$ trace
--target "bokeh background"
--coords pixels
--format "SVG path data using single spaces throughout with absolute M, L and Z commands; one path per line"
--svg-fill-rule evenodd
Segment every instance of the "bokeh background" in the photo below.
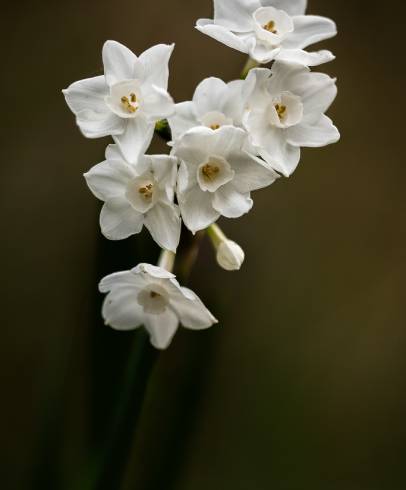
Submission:
M 309 12 L 331 17 L 339 24 L 339 37 L 322 44 L 336 53 L 338 59 L 322 69 L 338 77 L 339 95 L 330 113 L 343 134 L 339 145 L 303 152 L 302 162 L 295 175 L 255 194 L 255 210 L 241 220 L 221 222 L 228 235 L 243 245 L 248 257 L 241 273 L 227 273 L 216 266 L 209 243 L 205 241 L 190 283 L 221 320 L 220 326 L 199 334 L 181 329 L 169 350 L 158 356 L 122 485 L 123 490 L 252 490 L 404 490 L 406 486 L 405 458 L 406 450 L 406 330 L 405 285 L 406 266 L 404 130 L 404 3 L 393 0 L 388 14 L 377 1 L 310 0 Z M 127 361 L 134 344 L 134 333 L 120 334 L 106 328 L 100 320 L 97 281 L 106 273 L 131 267 L 141 260 L 156 260 L 158 251 L 148 237 L 112 244 L 100 236 L 98 226 L 99 203 L 88 191 L 81 174 L 101 160 L 107 140 L 85 140 L 79 133 L 59 91 L 73 81 L 101 73 L 101 46 L 106 39 L 117 39 L 138 53 L 158 42 L 177 42 L 171 65 L 170 91 L 178 102 L 190 98 L 198 81 L 211 75 L 230 80 L 237 77 L 246 58 L 204 36 L 192 28 L 197 18 L 212 16 L 211 0 L 23 1 L 4 4 L 1 19 L 2 56 L 1 165 L 0 194 L 3 229 L 1 243 L 1 316 L 0 369 L 1 383 L 0 426 L 1 440 L 0 485 L 3 490 L 86 489 L 80 482 L 94 454 L 105 440 L 120 392 Z M 158 141 L 153 151 L 166 149 Z

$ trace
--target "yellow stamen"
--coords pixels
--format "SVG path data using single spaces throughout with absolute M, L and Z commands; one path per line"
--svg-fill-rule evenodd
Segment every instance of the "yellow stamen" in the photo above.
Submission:
M 153 298 L 155 298 L 160 295 L 154 291 L 151 291 L 150 293 L 150 297 Z
M 139 188 L 139 192 L 145 199 L 149 199 L 152 197 L 153 191 L 153 184 L 147 184 L 146 186 Z
M 275 109 L 278 115 L 280 120 L 286 115 L 287 106 L 280 104 L 276 104 L 275 107 Z
M 218 124 L 214 124 L 210 125 L 210 127 L 212 130 L 216 130 L 220 128 L 220 125 Z
M 130 94 L 131 99 L 131 103 L 129 99 L 129 98 L 125 96 L 121 97 L 121 101 L 124 106 L 129 112 L 133 113 L 137 112 L 135 111 L 138 109 L 131 104 L 136 102 L 136 98 L 135 94 Z
M 268 30 L 266 31 L 270 32 L 274 34 L 277 34 L 277 31 L 275 27 L 275 22 L 271 20 L 266 24 L 263 27 L 263 29 Z
M 209 163 L 206 163 L 202 168 L 202 173 L 206 180 L 211 180 L 218 174 L 220 170 L 218 166 L 215 166 Z

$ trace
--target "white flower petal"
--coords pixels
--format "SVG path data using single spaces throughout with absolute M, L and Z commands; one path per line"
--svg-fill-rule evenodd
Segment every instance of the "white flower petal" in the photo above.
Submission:
M 170 305 L 176 313 L 182 325 L 183 326 L 190 329 L 199 330 L 208 328 L 217 322 L 216 318 L 209 311 L 195 293 L 189 289 L 184 287 L 180 287 L 176 280 L 172 279 L 171 282 L 173 286 L 171 290 Z
M 134 234 L 138 233 L 142 230 L 144 218 L 142 214 L 135 211 L 125 199 L 121 198 L 115 198 L 105 203 L 101 211 L 100 218 L 100 225 L 104 236 L 111 240 L 118 240 L 125 239 Z
M 102 293 L 106 293 L 114 288 L 123 287 L 130 287 L 134 289 L 141 288 L 146 284 L 143 277 L 141 275 L 133 273 L 133 271 L 122 271 L 105 276 L 99 283 L 99 291 Z
M 293 146 L 287 143 L 282 130 L 277 129 L 268 133 L 265 141 L 264 139 L 264 145 L 261 145 L 258 149 L 260 156 L 273 168 L 278 172 L 282 173 L 285 177 L 289 177 L 294 171 L 299 163 L 301 154 L 300 147 Z
M 84 135 L 89 138 L 97 138 L 122 133 L 124 129 L 124 125 L 120 118 L 112 113 L 105 103 L 104 99 L 107 93 L 107 88 L 104 77 L 101 76 L 79 81 L 72 84 L 63 92 L 67 103 L 69 107 L 76 116 L 76 121 L 80 129 Z
M 122 135 L 113 135 L 113 139 L 119 147 L 124 156 L 128 162 L 133 163 L 137 161 L 147 150 L 151 142 L 154 132 L 154 123 L 147 121 L 147 119 L 140 114 L 136 118 L 126 120 L 126 128 Z
M 333 124 L 330 118 L 324 115 L 322 115 L 318 121 L 311 125 L 302 124 L 288 129 L 287 132 L 287 142 L 295 146 L 316 147 L 320 147 L 335 143 L 341 138 L 337 128 Z
M 265 162 L 261 161 L 260 159 L 248 154 L 242 154 L 239 156 L 234 157 L 232 161 L 235 174 L 233 184 L 238 191 L 242 193 L 248 193 L 248 192 L 266 187 L 272 184 L 279 176 L 275 171 L 265 165 Z
M 272 6 L 280 10 L 283 10 L 292 16 L 301 15 L 305 13 L 307 6 L 307 0 L 261 0 L 262 6 Z
M 179 243 L 181 228 L 181 222 L 178 209 L 173 203 L 172 205 L 162 202 L 158 202 L 151 210 L 146 213 L 144 223 L 153 238 L 161 248 L 175 252 Z
M 202 81 L 197 87 L 194 94 L 193 99 L 196 109 L 196 114 L 199 118 L 209 112 L 222 112 L 222 107 L 225 101 L 227 86 L 225 82 L 218 78 L 211 77 Z
M 154 177 L 156 181 L 158 181 L 161 188 L 164 188 L 166 195 L 166 197 L 169 202 L 173 202 L 174 196 L 175 187 L 176 187 L 178 159 L 175 157 L 167 155 L 147 155 L 146 160 L 150 162 L 151 167 L 154 173 Z
M 304 116 L 304 122 L 308 123 L 317 121 L 320 115 L 328 110 L 336 97 L 337 93 L 336 81 L 327 75 L 320 73 L 312 73 L 309 79 L 310 84 L 304 85 L 304 92 L 302 96 L 302 103 L 303 101 L 305 111 Z
M 259 0 L 214 0 L 214 19 L 215 23 L 225 27 L 236 32 L 246 32 L 251 30 L 253 24 L 252 13 L 262 6 Z
M 116 160 L 107 160 L 100 163 L 89 170 L 84 176 L 90 189 L 97 198 L 104 201 L 118 197 L 122 197 L 125 195 L 127 183 L 134 177 L 134 172 L 131 167 L 121 159 Z
M 175 141 L 173 148 L 173 154 L 183 161 L 197 166 L 205 162 L 209 153 L 211 143 L 212 145 L 214 132 L 208 128 L 204 127 L 195 127 L 188 131 L 177 141 Z
M 108 94 L 108 90 L 104 76 L 98 76 L 96 77 L 90 78 L 78 81 L 72 84 L 66 89 L 62 91 L 65 97 L 66 102 L 72 112 L 76 115 L 83 110 L 89 110 L 93 111 L 97 114 L 104 114 L 109 111 L 104 101 L 105 96 Z
M 315 52 L 308 52 L 303 50 L 297 49 L 282 49 L 276 58 L 279 61 L 301 64 L 305 66 L 317 66 L 331 61 L 335 59 L 335 56 L 331 52 L 327 50 L 323 50 Z
M 149 89 L 147 94 L 143 100 L 143 111 L 148 119 L 154 122 L 158 121 L 157 120 L 166 118 L 170 116 L 174 113 L 175 109 L 175 105 L 171 97 L 166 90 L 153 85 Z
M 237 153 L 242 150 L 248 139 L 248 133 L 242 129 L 230 126 L 224 126 L 215 131 L 211 131 L 211 136 L 207 142 L 206 148 L 209 155 L 214 155 L 223 157 L 227 160 L 228 156 L 232 153 Z
M 178 328 L 179 321 L 177 315 L 168 308 L 164 313 L 152 315 L 154 314 L 145 315 L 145 327 L 150 335 L 150 343 L 156 348 L 162 350 L 167 348 L 170 344 Z
M 246 38 L 232 33 L 231 31 L 224 27 L 219 25 L 214 24 L 212 20 L 208 19 L 200 19 L 196 25 L 196 29 L 205 34 L 224 44 L 229 47 L 248 54 L 251 45 L 247 42 Z M 254 36 L 251 37 L 254 39 Z
M 134 78 L 134 73 L 137 56 L 126 47 L 118 42 L 109 40 L 105 42 L 102 53 L 105 75 L 106 81 L 109 86 L 124 80 L 129 80 Z
M 281 47 L 270 47 L 265 45 L 261 42 L 257 40 L 253 37 L 252 41 L 249 47 L 249 53 L 250 57 L 259 63 L 264 64 L 269 63 L 275 59 L 276 59 L 281 50 Z
M 117 330 L 131 330 L 141 326 L 144 321 L 144 314 L 141 307 L 138 303 L 136 293 L 133 287 L 119 287 L 112 290 L 107 296 L 104 301 L 102 309 L 102 314 L 106 324 Z
M 124 158 L 119 148 L 116 144 L 109 144 L 106 148 L 105 152 L 105 156 L 106 160 L 123 160 Z
M 245 109 L 245 101 L 243 97 L 243 92 L 244 80 L 235 80 L 228 83 L 224 101 L 223 104 L 223 113 L 233 121 L 234 126 L 241 126 L 243 114 Z
M 257 149 L 259 155 L 275 170 L 281 173 L 285 176 L 289 176 L 298 165 L 300 158 L 300 148 L 287 144 L 284 130 L 273 127 L 267 123 L 266 115 L 265 111 L 257 110 L 251 112 L 246 122 L 247 127 L 251 135 L 253 144 Z
M 98 138 L 108 136 L 110 135 L 114 137 L 123 133 L 125 128 L 125 124 L 123 120 L 109 110 L 102 114 L 96 113 L 91 110 L 84 110 L 79 112 L 76 119 L 77 125 L 85 137 L 90 138 Z
M 191 165 L 187 165 L 185 162 L 181 162 L 178 173 L 177 178 L 177 193 L 179 198 L 182 199 L 183 194 L 184 195 L 195 186 L 197 185 L 197 166 Z
M 213 198 L 213 208 L 222 215 L 228 218 L 237 218 L 249 212 L 253 206 L 253 202 L 248 193 L 243 194 L 238 191 L 231 182 L 216 191 Z
M 186 132 L 190 129 L 194 127 L 199 125 L 196 116 L 194 103 L 190 101 L 186 102 L 175 104 L 175 111 L 174 115 L 170 116 L 168 119 L 172 134 L 172 137 L 174 140 L 179 138 Z
M 193 233 L 206 228 L 217 220 L 220 215 L 212 206 L 212 194 L 208 192 L 202 192 L 198 186 L 194 186 L 189 191 L 184 194 L 178 193 L 178 199 L 181 212 L 182 218 L 187 228 Z
M 174 278 L 175 275 L 164 269 L 160 267 L 145 263 L 141 263 L 131 270 L 138 275 L 139 273 L 151 276 L 154 278 L 165 279 Z
M 169 61 L 175 46 L 174 44 L 168 45 L 164 44 L 160 44 L 150 48 L 142 53 L 139 57 L 139 61 L 144 65 L 144 83 L 156 86 L 166 91 L 168 86 L 169 69 L 168 67 Z
M 322 16 L 306 15 L 301 15 L 293 17 L 294 27 L 294 31 L 289 36 L 284 43 L 284 47 L 288 49 L 302 49 L 312 44 L 334 37 L 337 33 L 337 29 L 336 25 L 332 20 Z

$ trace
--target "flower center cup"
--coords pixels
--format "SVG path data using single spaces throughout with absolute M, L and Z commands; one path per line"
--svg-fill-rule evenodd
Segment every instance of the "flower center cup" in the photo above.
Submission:
M 169 297 L 167 292 L 161 285 L 157 284 L 151 284 L 139 292 L 137 299 L 138 303 L 143 307 L 144 312 L 150 314 L 155 315 L 164 313 L 166 309 L 169 304 Z
M 197 181 L 202 191 L 214 192 L 222 186 L 231 181 L 234 177 L 235 173 L 228 162 L 224 158 L 217 156 L 211 156 L 208 160 L 200 165 L 197 170 Z
M 292 19 L 285 11 L 277 9 L 273 7 L 261 7 L 255 11 L 253 15 L 256 35 L 257 39 L 266 45 L 278 47 L 286 36 L 286 35 L 294 31 L 294 25 Z
M 133 118 L 137 116 L 141 106 L 141 94 L 139 80 L 126 80 L 113 85 L 110 90 L 110 95 L 105 98 L 105 101 L 108 106 L 114 113 L 123 118 Z
M 289 92 L 284 92 L 274 99 L 268 110 L 269 120 L 271 125 L 281 128 L 287 128 L 300 123 L 303 117 L 303 105 L 301 101 L 301 98 Z
M 125 196 L 133 208 L 140 213 L 146 213 L 152 208 L 159 198 L 159 190 L 153 176 L 149 172 L 146 174 L 136 178 L 128 183 Z

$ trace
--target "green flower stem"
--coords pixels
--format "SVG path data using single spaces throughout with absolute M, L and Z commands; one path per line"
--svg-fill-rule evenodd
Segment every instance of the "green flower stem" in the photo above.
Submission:
M 69 490 L 119 490 L 123 481 L 126 469 L 139 422 L 142 415 L 142 410 L 152 372 L 159 357 L 159 351 L 151 346 L 148 333 L 143 329 L 139 329 L 134 335 L 134 347 L 129 358 L 115 415 L 110 432 L 104 447 L 98 455 L 92 462 L 85 475 L 78 480 L 74 486 L 68 486 Z M 194 237 L 189 246 L 185 250 L 178 267 L 184 280 L 189 276 L 198 254 L 199 248 L 204 232 L 200 232 Z M 175 254 L 163 249 L 158 262 L 159 266 L 171 272 L 175 264 Z
M 247 76 L 250 70 L 259 66 L 259 63 L 249 57 L 241 73 L 240 78 L 244 80 Z
M 172 272 L 174 267 L 174 264 L 176 256 L 173 252 L 166 250 L 162 250 L 158 263 L 158 266 L 168 271 L 168 272 Z
M 215 249 L 217 250 L 217 249 L 221 242 L 225 241 L 227 239 L 226 235 L 222 232 L 221 228 L 216 224 L 214 224 L 207 228 L 207 232 L 209 237 L 210 238 Z

